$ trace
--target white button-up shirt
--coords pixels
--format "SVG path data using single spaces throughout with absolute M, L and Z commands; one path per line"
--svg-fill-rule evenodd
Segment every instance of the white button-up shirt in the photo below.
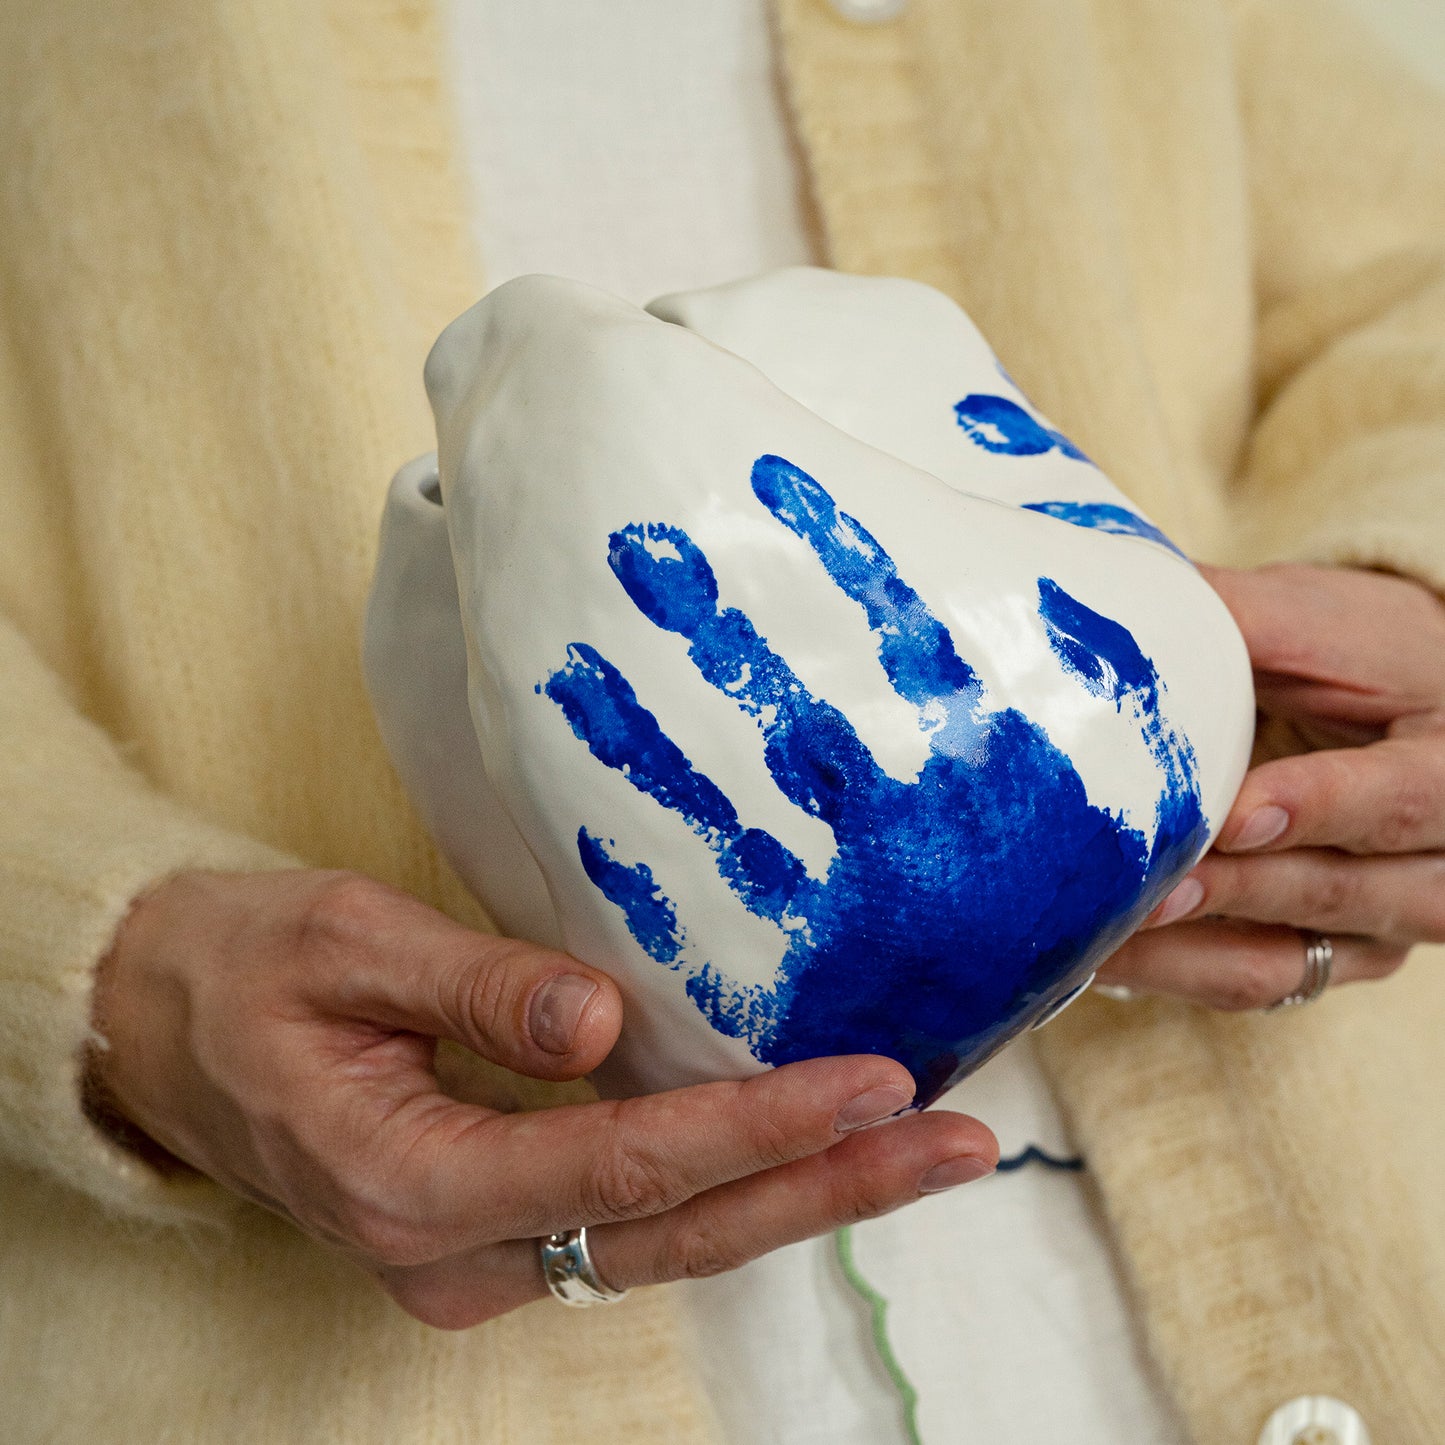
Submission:
M 477 237 L 489 285 L 536 270 L 578 278 L 638 301 L 771 268 L 822 260 L 777 75 L 764 0 L 453 0 L 450 36 L 465 154 L 475 184 Z M 1183 1434 L 1141 1348 L 1086 1171 L 1052 1169 L 1034 1163 L 941 1195 L 854 1229 L 853 1252 L 862 1275 L 889 1301 L 887 1331 L 900 1365 L 918 1392 L 917 1421 L 923 1441 L 1027 1445 L 1062 1439 L 1077 1445 L 1183 1445 Z M 832 1240 L 816 1240 L 778 1252 L 730 1275 L 677 1286 L 698 1341 L 696 1355 L 726 1437 L 736 1445 L 885 1445 L 907 1441 L 899 1396 L 872 1342 L 868 1309 L 843 1276 Z M 1061 1159 L 1074 1152 L 1025 1038 L 942 1101 L 983 1118 L 997 1132 L 1006 1158 L 1034 1145 Z M 860 21 L 884 24 L 902 7 L 893 0 L 850 0 Z

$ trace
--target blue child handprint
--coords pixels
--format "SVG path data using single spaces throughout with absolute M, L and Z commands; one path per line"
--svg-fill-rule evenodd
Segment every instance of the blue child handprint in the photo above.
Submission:
M 1013 455 L 1037 455 L 1057 449 L 1065 456 L 1086 462 L 1090 459 L 1063 434 L 1042 424 L 1025 409 L 1009 399 L 989 393 L 972 393 L 954 405 L 954 411 L 959 424 L 974 442 L 988 451 Z
M 722 606 L 708 559 L 683 530 L 659 523 L 635 524 L 611 535 L 609 566 L 633 602 L 653 623 L 686 639 L 694 666 L 759 724 L 770 774 L 789 801 L 832 828 L 837 852 L 822 879 L 770 833 L 744 825 L 731 801 L 685 757 L 614 665 L 586 643 L 571 644 L 566 663 L 540 686 L 595 757 L 685 820 L 712 851 L 718 873 L 750 911 L 785 930 L 787 950 L 771 985 L 744 985 L 690 954 L 685 928 L 646 863 L 624 864 L 585 826 L 577 839 L 588 878 L 623 912 L 631 935 L 653 960 L 684 972 L 688 994 L 716 1030 L 744 1041 L 756 1058 L 772 1065 L 828 1053 L 879 1052 L 900 1059 L 913 1073 L 926 1103 L 1123 935 L 1201 849 L 1207 837 L 1191 747 L 1161 718 L 1158 675 L 1125 628 L 1084 606 L 1047 577 L 1038 581 L 1038 609 L 1059 665 L 1088 690 L 1130 713 L 1154 758 L 1160 780 L 1153 839 L 1089 801 L 1077 770 L 1038 726 L 1015 708 L 989 710 L 981 682 L 880 544 L 811 477 L 779 456 L 763 456 L 752 466 L 752 492 L 776 519 L 809 544 L 837 586 L 863 609 L 893 689 L 919 710 L 930 753 L 917 779 L 902 783 L 883 771 L 838 709 L 812 696 L 741 611 Z
M 1092 466 L 1090 458 L 1062 433 L 1043 425 L 1028 410 L 1007 398 L 987 393 L 972 393 L 953 405 L 957 423 L 975 444 L 989 452 L 1014 456 L 1035 456 L 1057 450 L 1064 456 Z M 1137 535 L 1159 543 L 1183 558 L 1184 554 L 1167 535 L 1133 510 L 1113 503 L 1074 501 L 1046 501 L 1023 504 L 1024 509 L 1039 512 L 1081 527 L 1123 535 Z M 1000 373 L 1013 384 L 1000 366 Z

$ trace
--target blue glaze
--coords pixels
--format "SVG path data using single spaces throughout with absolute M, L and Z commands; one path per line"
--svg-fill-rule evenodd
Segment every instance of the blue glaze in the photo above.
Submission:
M 1006 398 L 992 394 L 973 393 L 954 405 L 957 422 L 975 443 L 992 452 L 1013 455 L 1038 455 L 1057 449 L 1065 456 L 1086 462 L 1090 459 L 1062 433 L 1045 426 L 1023 407 Z
M 629 526 L 610 537 L 609 564 L 631 600 L 656 626 L 684 637 L 698 672 L 758 723 L 771 776 L 788 800 L 831 827 L 837 850 L 824 878 L 817 878 L 773 835 L 743 825 L 730 801 L 671 741 L 619 671 L 593 648 L 577 642 L 542 687 L 595 757 L 685 821 L 714 857 L 719 874 L 751 912 L 783 928 L 788 946 L 771 986 L 741 985 L 700 957 L 646 863 L 627 865 L 585 827 L 577 838 L 582 865 L 650 958 L 685 975 L 688 995 L 713 1026 L 771 1065 L 829 1053 L 876 1052 L 896 1057 L 912 1071 L 924 1104 L 1063 996 L 1160 900 L 1207 842 L 1192 750 L 1160 714 L 1158 674 L 1125 628 L 1078 602 L 1048 577 L 1039 579 L 1039 613 L 1062 671 L 1083 689 L 1114 704 L 1139 730 L 1157 763 L 1160 784 L 1152 842 L 1118 815 L 1089 802 L 1077 771 L 1039 726 L 1015 708 L 992 709 L 976 674 L 880 544 L 811 477 L 779 456 L 763 456 L 751 469 L 752 492 L 779 522 L 808 544 L 835 583 L 866 615 L 884 671 L 900 696 L 926 712 L 929 756 L 916 779 L 902 783 L 883 772 L 840 711 L 813 696 L 740 611 L 721 606 L 712 566 L 684 530 L 656 522 Z
M 1040 578 L 1040 612 L 1056 657 L 1092 694 L 1112 701 L 1121 714 L 1127 707 L 1150 750 L 1164 784 L 1157 803 L 1150 872 L 1187 870 L 1206 841 L 1206 825 L 1199 802 L 1194 751 L 1188 740 L 1170 725 L 1160 709 L 1160 684 L 1157 673 L 1126 628 L 1077 601 L 1050 579 Z
M 1074 525 L 1121 535 L 1134 535 L 1159 543 L 1182 558 L 1186 555 L 1161 530 L 1141 516 L 1123 507 L 1114 504 L 1059 501 L 1024 504 L 1024 509 L 1039 512 Z
M 1056 449 L 1066 456 L 1092 465 L 1089 458 L 1063 434 L 1042 424 L 1030 411 L 1007 398 L 976 392 L 954 405 L 957 422 L 974 442 L 990 452 L 1019 456 L 1040 455 Z M 1117 534 L 1139 536 L 1163 545 L 1181 557 L 1185 554 L 1160 530 L 1132 510 L 1114 504 L 1061 501 L 1026 503 L 1024 509 L 1039 512 L 1081 527 Z M 1000 365 L 1000 373 L 1014 385 Z
M 643 863 L 629 869 L 612 858 L 601 841 L 584 828 L 578 834 L 579 855 L 587 875 L 604 895 L 626 913 L 633 935 L 649 955 L 658 961 L 671 965 L 676 963 L 681 946 L 681 936 L 673 906 L 657 886 L 650 869 Z

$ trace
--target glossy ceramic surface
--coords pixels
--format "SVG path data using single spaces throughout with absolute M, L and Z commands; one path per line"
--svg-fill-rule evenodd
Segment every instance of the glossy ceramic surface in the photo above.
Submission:
M 573 282 L 526 276 L 499 288 L 444 331 L 426 366 L 439 440 L 440 494 L 427 458 L 402 471 L 389 497 L 364 649 L 368 684 L 396 766 L 444 851 L 508 932 L 560 945 L 617 977 L 628 1005 L 624 1035 L 598 1082 L 609 1092 L 650 1091 L 831 1052 L 878 1051 L 903 1060 L 928 1100 L 1073 991 L 1201 854 L 1242 779 L 1254 725 L 1244 645 L 1219 599 L 1169 541 L 1015 389 L 968 318 L 942 295 L 916 283 L 797 269 L 635 307 Z

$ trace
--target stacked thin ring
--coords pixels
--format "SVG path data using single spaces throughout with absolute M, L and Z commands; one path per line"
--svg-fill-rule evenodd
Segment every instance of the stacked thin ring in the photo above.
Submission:
M 1296 989 L 1266 1008 L 1266 1013 L 1311 1002 L 1318 998 L 1329 985 L 1332 973 L 1334 950 L 1330 940 L 1322 935 L 1303 931 L 1301 935 L 1305 945 L 1305 970 L 1302 980 Z

